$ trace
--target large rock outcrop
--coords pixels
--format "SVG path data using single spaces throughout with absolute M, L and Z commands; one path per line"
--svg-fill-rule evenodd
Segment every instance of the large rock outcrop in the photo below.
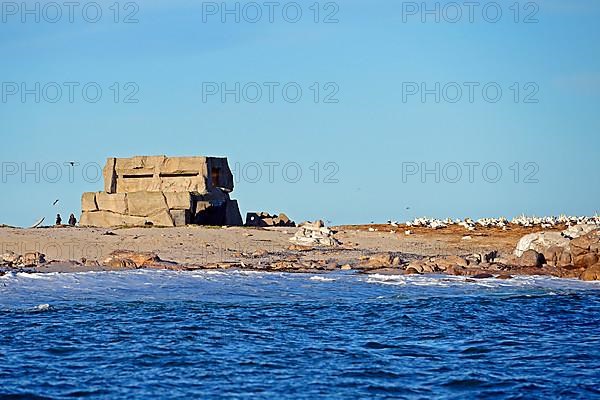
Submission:
M 148 225 L 166 227 L 181 226 L 189 224 L 238 226 L 243 224 L 237 201 L 230 199 L 229 194 L 234 188 L 233 177 L 226 158 L 202 157 L 188 157 L 143 156 L 123 159 L 109 158 L 103 171 L 105 191 L 96 193 L 84 193 L 82 197 L 82 214 L 79 225 L 96 227 L 139 226 Z
M 266 212 L 254 213 L 254 212 L 247 213 L 245 226 L 264 227 L 294 227 L 296 226 L 295 222 L 291 220 L 286 214 L 282 213 L 276 215 L 272 215 Z
M 524 236 L 518 243 L 515 253 L 521 259 L 527 254 L 534 252 L 539 253 L 544 259 L 544 263 L 550 267 L 568 271 L 573 276 L 578 276 L 584 280 L 599 280 L 598 267 L 600 260 L 600 230 L 598 226 L 583 225 L 571 227 L 561 233 L 555 232 L 537 233 Z
M 515 250 L 515 256 L 520 257 L 528 250 L 533 250 L 541 253 L 546 249 L 553 246 L 562 247 L 568 246 L 569 242 L 569 239 L 565 237 L 559 232 L 539 232 L 526 235 L 519 240 Z

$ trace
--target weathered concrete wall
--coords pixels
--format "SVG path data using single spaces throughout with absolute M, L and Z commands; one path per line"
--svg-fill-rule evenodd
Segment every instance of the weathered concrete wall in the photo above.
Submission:
M 130 158 L 109 158 L 104 169 L 105 193 L 123 193 L 147 191 L 154 192 L 192 192 L 205 193 L 217 188 L 227 192 L 233 191 L 234 187 L 233 177 L 226 158 L 204 157 L 179 157 L 171 158 L 164 156 L 139 156 Z
M 229 194 L 234 189 L 234 180 L 226 158 L 199 157 L 138 156 L 130 158 L 108 158 L 103 171 L 104 177 L 104 192 L 84 193 L 82 197 L 82 214 L 79 225 L 103 227 L 148 225 L 169 227 L 191 224 L 243 225 L 237 202 L 230 199 Z
M 189 224 L 239 226 L 243 224 L 237 201 L 228 198 L 218 201 L 210 200 L 205 196 L 188 192 L 138 192 L 109 194 L 102 192 L 96 193 L 83 193 L 82 198 L 82 214 L 79 225 L 86 226 L 108 227 L 115 226 L 136 226 L 149 225 L 165 227 L 182 226 Z

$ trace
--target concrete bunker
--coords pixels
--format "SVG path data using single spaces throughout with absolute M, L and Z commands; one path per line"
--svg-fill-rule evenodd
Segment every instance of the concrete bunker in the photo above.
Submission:
M 199 157 L 136 156 L 131 158 L 108 158 L 103 171 L 104 191 L 84 193 L 82 197 L 82 213 L 79 225 L 101 227 L 130 226 L 161 226 L 165 227 L 184 226 L 189 224 L 241 226 L 243 224 L 237 201 L 229 197 L 234 188 L 233 177 L 226 158 L 210 157 Z

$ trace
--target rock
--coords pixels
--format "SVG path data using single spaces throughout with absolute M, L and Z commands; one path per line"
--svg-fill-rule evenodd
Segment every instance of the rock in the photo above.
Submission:
M 120 257 L 129 259 L 135 262 L 137 266 L 141 267 L 149 265 L 154 263 L 161 262 L 161 260 L 157 254 L 152 252 L 141 252 L 125 250 L 119 250 L 110 254 L 114 257 Z
M 516 265 L 517 263 L 516 259 L 517 260 L 518 258 L 512 254 L 507 255 L 498 257 L 494 259 L 493 263 L 502 265 L 506 266 L 511 265 Z
M 88 226 L 108 228 L 108 227 L 127 226 L 144 226 L 147 218 L 118 214 L 107 211 L 97 211 L 95 212 L 83 212 L 80 221 L 80 226 Z
M 306 267 L 303 265 L 298 263 L 287 261 L 277 261 L 277 262 L 270 264 L 270 268 L 268 269 L 275 271 L 291 271 L 300 269 L 304 269 Z
M 570 227 L 561 232 L 563 236 L 570 239 L 574 239 L 587 234 L 595 230 L 600 229 L 600 226 L 593 224 L 577 224 Z
M 136 269 L 138 268 L 136 264 L 132 260 L 121 258 L 108 257 L 108 258 L 103 261 L 102 265 L 113 268 L 128 269 Z
M 375 274 L 380 275 L 399 275 L 406 274 L 406 272 L 400 269 L 394 268 L 378 268 L 380 269 L 375 269 L 366 271 L 367 274 L 371 274 L 371 275 Z
M 331 261 L 329 262 L 327 262 L 324 266 L 326 270 L 332 271 L 337 270 L 339 266 L 337 262 Z
M 11 251 L 9 251 L 0 256 L 0 264 L 5 264 L 9 266 L 17 265 L 19 262 L 21 258 L 21 256 L 16 254 Z
M 265 212 L 255 213 L 247 213 L 245 226 L 267 227 L 274 226 L 294 227 L 296 226 L 295 222 L 291 221 L 286 214 L 281 213 L 278 215 L 272 215 Z
M 595 281 L 600 280 L 600 264 L 596 264 L 588 268 L 581 274 L 580 279 L 586 281 Z
M 172 219 L 174 226 L 178 227 L 185 226 L 191 223 L 191 215 L 190 210 L 180 210 L 176 209 L 174 210 L 170 210 L 169 212 L 172 218 Z
M 104 211 L 108 211 L 113 212 L 119 214 L 128 214 L 128 206 L 127 195 L 123 193 L 119 193 L 111 194 L 101 192 L 96 194 L 95 198 L 98 210 Z
M 516 247 L 515 254 L 517 257 L 521 257 L 524 252 L 528 250 L 534 250 L 539 253 L 541 253 L 552 246 L 565 247 L 569 246 L 569 239 L 564 237 L 558 232 L 541 232 L 539 233 L 534 233 L 526 235 L 520 239 Z
M 132 192 L 127 194 L 129 209 L 129 215 L 144 217 L 152 215 L 157 215 L 162 212 L 168 211 L 168 208 L 164 193 L 160 192 Z
M 313 222 L 308 221 L 301 224 L 300 223 L 300 227 L 304 227 L 308 229 L 308 228 L 316 230 L 322 228 L 326 227 L 325 226 L 324 222 L 322 220 L 318 220 Z
M 312 249 L 312 247 L 308 246 L 304 246 L 292 244 L 288 248 L 288 250 L 295 251 L 308 251 Z
M 412 267 L 408 267 L 404 272 L 405 275 L 420 275 L 420 272 L 416 269 Z
M 21 259 L 21 264 L 26 267 L 33 267 L 38 266 L 44 263 L 45 263 L 45 255 L 41 253 L 37 252 L 27 252 L 29 253 L 25 253 Z
M 426 264 L 425 268 L 426 272 L 444 272 L 451 268 L 455 266 L 455 264 L 444 259 L 439 259 L 434 262 Z
M 536 251 L 531 249 L 524 251 L 517 261 L 519 267 L 541 267 L 545 262 L 544 256 Z
M 269 226 L 267 227 L 276 226 L 275 219 L 270 217 L 266 218 L 263 218 L 262 221 L 264 224 L 264 226 Z
M 564 267 L 572 264 L 573 261 L 572 256 L 569 250 L 568 249 L 564 249 L 560 254 L 557 259 L 557 264 L 555 264 L 559 267 Z
M 566 247 L 552 246 L 541 253 L 543 254 L 546 261 L 549 265 L 553 265 L 556 266 L 558 265 L 562 255 L 566 250 Z
M 87 267 L 96 267 L 100 266 L 100 263 L 96 260 L 91 260 L 84 258 L 81 261 L 82 264 Z
M 280 220 L 284 226 L 289 226 L 290 222 L 291 224 L 292 222 L 286 214 L 280 212 L 279 217 Z
M 569 265 L 564 267 L 553 267 L 549 270 L 549 274 L 555 276 L 562 278 L 579 278 L 583 273 L 586 269 L 576 267 L 573 265 Z
M 167 206 L 170 210 L 185 210 L 192 211 L 192 204 L 193 198 L 191 192 L 165 192 L 164 194 Z
M 418 260 L 416 261 L 411 262 L 407 265 L 406 270 L 405 270 L 407 274 L 415 273 L 420 274 L 424 272 L 425 272 L 425 262 L 422 260 Z M 415 272 L 410 272 L 410 271 L 414 271 Z
M 352 270 L 352 266 L 349 264 L 345 264 L 341 266 L 340 269 L 345 271 Z
M 269 255 L 268 251 L 263 249 L 258 249 L 260 250 L 256 250 L 253 254 L 252 252 L 252 257 L 258 258 L 263 257 L 265 257 Z
M 497 279 L 506 280 L 513 279 L 513 276 L 512 276 L 508 274 L 501 274 L 496 277 Z
M 479 273 L 481 274 L 477 274 L 470 277 L 473 279 L 486 279 L 493 278 L 495 277 L 491 274 L 487 273 Z
M 243 223 L 237 200 L 227 200 L 225 207 L 225 225 L 230 226 L 242 226 Z
M 116 169 L 116 158 L 107 158 L 107 161 L 103 170 L 103 179 L 105 188 L 104 193 L 115 193 L 116 191 L 117 178 Z
M 431 273 L 440 272 L 436 264 L 430 262 L 426 262 L 422 267 L 423 268 L 422 273 Z
M 168 210 L 162 210 L 155 214 L 149 216 L 145 218 L 146 224 L 150 223 L 152 226 L 165 227 L 174 227 L 175 225 L 172 217 Z
M 475 253 L 466 257 L 465 259 L 468 263 L 468 265 L 476 265 L 482 262 L 483 258 L 484 257 L 480 254 Z
M 586 253 L 591 252 L 596 252 L 600 243 L 600 230 L 596 230 L 571 240 L 570 245 L 571 253 L 574 258 Z
M 453 263 L 455 265 L 461 266 L 462 267 L 466 267 L 468 266 L 468 262 L 464 258 L 457 256 L 448 256 L 444 258 L 446 260 Z
M 98 207 L 96 201 L 96 193 L 91 192 L 87 192 L 82 194 L 82 212 L 98 211 Z
M 459 266 L 455 265 L 457 266 L 451 266 L 446 269 L 445 273 L 449 275 L 462 276 L 466 275 L 467 271 L 468 270 L 464 267 Z
M 580 255 L 574 258 L 573 263 L 575 267 L 580 268 L 586 269 L 598 263 L 600 260 L 599 256 L 596 254 L 591 252 L 589 253 Z
M 102 264 L 105 265 L 116 268 L 137 268 L 150 267 L 163 261 L 156 254 L 151 252 L 140 252 L 125 250 L 118 250 L 111 253 L 108 258 L 105 259 Z
M 296 234 L 289 240 L 295 244 L 303 246 L 325 246 L 329 247 L 338 246 L 341 244 L 338 240 L 334 238 L 334 232 L 328 228 L 325 227 L 323 221 L 317 221 L 312 223 L 308 222 L 301 224 L 299 229 Z
M 400 258 L 389 253 L 381 253 L 367 258 L 360 263 L 360 268 L 379 268 L 386 267 L 399 266 L 401 262 Z

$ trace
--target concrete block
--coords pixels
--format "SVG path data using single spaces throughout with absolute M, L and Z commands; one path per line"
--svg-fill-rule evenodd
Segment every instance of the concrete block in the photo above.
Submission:
M 164 193 L 166 200 L 169 209 L 174 210 L 192 210 L 192 196 L 191 192 L 166 192 Z
M 82 194 L 82 210 L 83 212 L 90 211 L 98 211 L 98 207 L 96 201 L 96 193 L 92 192 L 87 192 Z
M 108 211 L 120 214 L 128 214 L 127 210 L 128 210 L 127 198 L 127 194 L 120 194 L 116 193 L 112 194 L 104 193 L 101 192 L 96 194 L 96 203 L 99 211 Z
M 147 216 L 155 215 L 161 212 L 166 212 L 168 215 L 168 206 L 164 194 L 161 192 L 133 192 L 127 194 L 129 212 L 128 215 L 148 217 Z

